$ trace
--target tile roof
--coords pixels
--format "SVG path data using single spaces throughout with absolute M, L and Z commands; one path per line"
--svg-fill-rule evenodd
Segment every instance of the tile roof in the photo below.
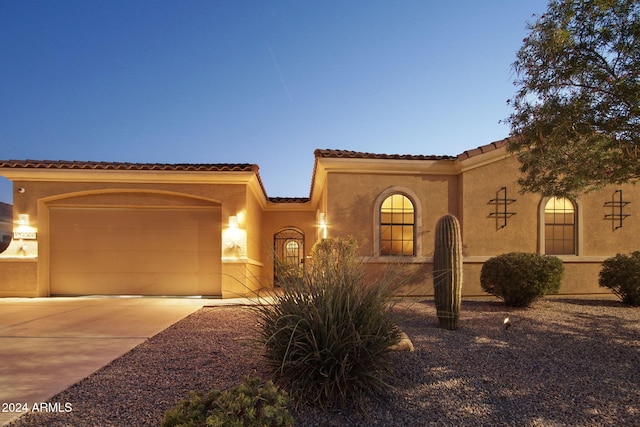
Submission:
M 268 201 L 275 203 L 306 203 L 310 201 L 310 198 L 306 197 L 268 197 Z
M 316 158 L 330 158 L 363 159 L 403 160 L 461 160 L 492 151 L 501 148 L 507 144 L 508 138 L 481 146 L 474 149 L 465 151 L 457 156 L 437 155 L 381 154 L 344 150 L 324 149 L 317 149 L 313 152 Z
M 507 145 L 509 138 L 505 138 L 505 139 L 481 146 L 474 149 L 465 151 L 457 156 L 458 160 L 462 160 L 492 151 L 496 150 L 503 147 Z
M 446 160 L 453 159 L 456 157 L 433 155 L 385 154 L 379 154 L 344 150 L 322 149 L 317 149 L 313 152 L 316 158 L 340 158 L 363 159 L 373 159 L 396 160 Z
M 188 164 L 142 163 L 110 162 L 71 161 L 31 160 L 0 160 L 0 168 L 50 169 L 62 169 L 67 170 L 71 169 L 86 170 L 123 170 L 134 171 L 138 170 L 143 171 L 195 171 L 216 172 L 221 171 L 244 172 L 258 172 L 258 165 L 252 164 Z
M 0 168 L 48 169 L 107 170 L 144 171 L 162 171 L 227 172 L 255 172 L 263 192 L 267 196 L 263 183 L 259 174 L 259 165 L 246 163 L 230 164 L 195 164 L 181 163 L 177 164 L 157 163 L 98 162 L 89 161 L 37 160 L 0 160 Z M 461 160 L 502 148 L 508 143 L 508 138 L 465 151 L 457 156 L 435 155 L 387 154 L 379 154 L 346 150 L 326 149 L 315 149 L 314 154 L 316 159 L 324 158 L 363 159 L 398 160 Z M 277 203 L 304 203 L 309 202 L 310 198 L 306 197 L 266 197 L 270 202 Z M 314 169 L 311 185 L 313 187 L 316 165 Z M 314 192 L 312 187 L 310 193 Z

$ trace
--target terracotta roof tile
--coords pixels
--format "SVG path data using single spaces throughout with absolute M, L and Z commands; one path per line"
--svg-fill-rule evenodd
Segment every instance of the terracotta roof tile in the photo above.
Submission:
M 270 197 L 267 199 L 271 202 L 276 203 L 306 203 L 310 201 L 311 200 L 307 197 Z
M 345 150 L 321 149 L 316 149 L 314 152 L 316 158 L 340 158 L 363 159 L 373 159 L 396 160 L 446 160 L 453 159 L 456 157 L 448 156 L 433 155 L 385 154 L 378 154 Z
M 50 169 L 55 169 L 102 170 L 155 171 L 196 171 L 213 172 L 221 171 L 244 172 L 258 172 L 258 166 L 254 164 L 186 164 L 142 163 L 108 162 L 72 161 L 30 160 L 0 160 L 0 168 Z
M 501 148 L 507 144 L 508 138 L 481 146 L 474 149 L 468 150 L 456 156 L 438 155 L 422 155 L 378 154 L 345 150 L 323 149 L 316 149 L 314 152 L 316 158 L 340 158 L 363 159 L 420 160 L 450 160 L 457 159 L 461 160 Z
M 465 151 L 457 156 L 458 160 L 463 160 L 467 158 L 473 157 L 477 155 L 483 154 L 503 147 L 507 144 L 509 139 L 505 137 L 505 139 L 481 146 L 474 149 L 469 150 Z

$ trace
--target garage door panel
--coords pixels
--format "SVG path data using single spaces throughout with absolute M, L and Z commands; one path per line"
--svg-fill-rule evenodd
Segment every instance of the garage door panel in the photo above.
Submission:
M 130 252 L 92 251 L 88 253 L 81 251 L 67 251 L 59 253 L 60 257 L 51 271 L 58 272 L 92 272 L 110 271 L 129 272 L 148 272 L 169 273 L 173 272 L 184 273 L 196 273 L 207 268 L 201 268 L 201 260 L 211 262 L 211 257 L 201 258 L 197 252 L 180 252 L 176 251 L 156 252 Z M 82 259 L 81 263 L 75 261 Z M 207 270 L 213 270 L 212 266 Z
M 75 272 L 108 271 L 135 272 L 174 272 L 195 273 L 199 271 L 212 273 L 216 271 L 215 257 L 216 253 L 212 251 L 208 252 L 183 252 L 171 251 L 155 253 L 132 252 L 123 252 L 117 253 L 101 251 L 92 251 L 88 253 L 83 251 L 59 251 L 57 260 L 50 270 L 57 273 L 75 271 Z
M 60 274 L 60 279 L 66 282 L 64 295 L 190 295 L 194 295 L 190 283 L 197 282 L 202 282 L 203 288 L 211 282 L 219 279 L 214 275 L 163 274 L 149 274 L 139 273 L 135 275 L 130 274 L 106 273 L 102 275 L 94 275 L 88 283 L 85 274 L 72 273 Z
M 198 232 L 195 230 L 187 235 L 185 234 L 180 235 L 174 230 L 169 234 L 164 230 L 147 231 L 143 234 L 137 230 L 129 229 L 116 230 L 98 229 L 93 230 L 88 230 L 82 233 L 74 232 L 76 233 L 62 231 L 65 235 L 66 244 L 71 248 L 75 248 L 79 250 L 89 250 L 93 251 L 106 250 L 110 251 L 133 250 L 144 250 L 149 247 L 166 248 L 178 247 L 179 248 L 187 248 L 192 245 L 198 238 Z M 202 242 L 197 246 L 192 248 L 195 253 L 201 247 L 208 248 L 209 242 Z M 115 236 L 116 232 L 119 237 Z
M 71 228 L 67 227 L 57 229 L 58 236 L 64 236 L 68 246 L 93 250 L 120 250 L 125 249 L 157 247 L 157 248 L 174 247 L 186 248 L 198 240 L 200 227 L 182 227 L 168 226 L 164 228 L 149 228 L 145 225 L 139 225 L 135 227 L 98 227 L 94 226 L 85 228 L 79 226 Z M 205 247 L 209 245 L 206 241 L 201 242 Z
M 220 247 L 221 224 L 219 207 L 190 209 L 88 208 L 55 207 L 50 209 L 51 285 L 51 294 L 130 294 L 153 295 L 218 295 L 220 291 Z

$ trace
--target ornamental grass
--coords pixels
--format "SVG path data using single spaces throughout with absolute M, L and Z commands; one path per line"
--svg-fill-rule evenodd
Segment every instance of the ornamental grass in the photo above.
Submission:
M 287 269 L 281 264 L 277 279 L 282 291 L 276 294 L 272 304 L 262 304 L 257 307 L 261 342 L 264 347 L 264 355 L 273 372 L 276 384 L 285 389 L 296 403 L 305 403 L 326 409 L 349 406 L 361 409 L 369 397 L 382 393 L 388 388 L 386 379 L 390 372 L 389 347 L 399 341 L 400 331 L 390 314 L 393 290 L 398 285 L 396 274 L 384 274 L 376 281 L 367 281 L 362 263 L 357 255 L 357 246 L 354 239 L 327 239 L 313 246 L 311 259 L 305 269 Z

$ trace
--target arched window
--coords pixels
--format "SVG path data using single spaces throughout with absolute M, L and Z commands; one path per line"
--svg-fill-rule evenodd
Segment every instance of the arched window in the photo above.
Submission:
M 576 255 L 576 210 L 573 202 L 565 198 L 552 197 L 546 202 L 544 210 L 544 240 L 545 254 L 552 255 Z
M 395 193 L 385 198 L 380 207 L 380 211 L 379 254 L 385 256 L 411 256 L 415 255 L 415 212 L 413 203 L 408 197 L 399 193 Z
M 299 266 L 300 258 L 300 250 L 298 241 L 294 240 L 288 240 L 285 245 L 285 262 L 289 265 Z

